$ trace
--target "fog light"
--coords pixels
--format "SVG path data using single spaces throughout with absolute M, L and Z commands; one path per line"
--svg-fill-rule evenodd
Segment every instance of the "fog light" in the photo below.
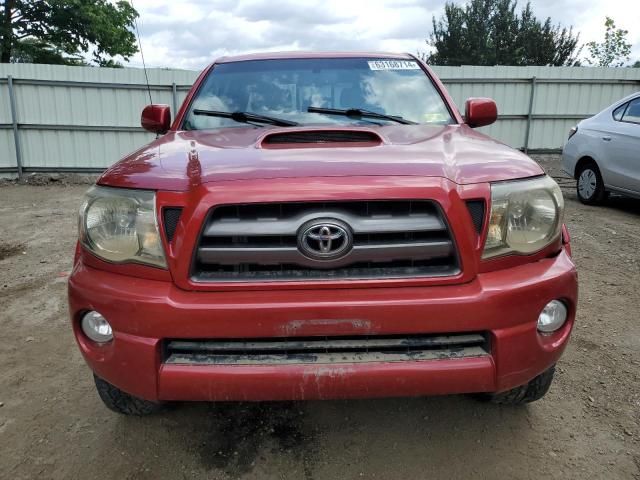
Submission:
M 553 300 L 544 307 L 538 318 L 537 327 L 538 331 L 544 333 L 550 333 L 556 331 L 564 325 L 567 317 L 567 309 L 564 303 L 558 300 Z
M 111 341 L 113 338 L 112 328 L 105 318 L 99 313 L 95 311 L 90 311 L 84 315 L 81 322 L 81 326 L 83 331 L 88 338 L 98 343 L 105 343 Z

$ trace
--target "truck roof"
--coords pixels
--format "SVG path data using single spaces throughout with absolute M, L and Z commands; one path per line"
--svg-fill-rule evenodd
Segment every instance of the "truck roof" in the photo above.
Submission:
M 231 56 L 224 56 L 216 59 L 215 63 L 227 63 L 254 60 L 290 59 L 313 58 L 385 58 L 409 60 L 415 58 L 407 53 L 371 52 L 363 52 L 355 51 L 349 52 L 325 51 L 284 51 L 282 52 L 267 52 L 247 54 Z

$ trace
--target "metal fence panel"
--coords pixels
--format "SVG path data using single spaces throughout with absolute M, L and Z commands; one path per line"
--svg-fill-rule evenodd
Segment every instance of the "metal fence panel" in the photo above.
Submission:
M 536 77 L 535 94 L 531 112 L 531 121 L 528 148 L 534 150 L 558 150 L 562 148 L 569 129 L 581 119 L 587 118 L 614 102 L 632 93 L 640 91 L 640 69 L 624 68 L 556 67 L 511 67 L 501 66 L 493 67 L 464 66 L 460 67 L 434 67 L 435 71 L 444 82 L 462 112 L 465 99 L 471 96 L 488 96 L 496 100 L 501 118 L 493 125 L 480 130 L 515 148 L 525 148 L 526 120 L 531 91 L 532 78 Z M 551 116 L 565 116 L 564 120 L 547 118 Z M 504 116 L 518 116 L 526 119 L 509 118 Z
M 16 166 L 16 160 L 15 147 L 13 139 L 13 131 L 8 128 L 0 128 L 0 169 L 8 169 L 15 170 Z
M 152 134 L 141 132 L 85 131 L 71 130 L 46 130 L 26 129 L 21 132 L 21 140 L 23 156 L 23 165 L 25 169 L 41 169 L 53 170 L 57 168 L 81 170 L 105 168 L 126 153 L 131 152 L 155 138 Z
M 21 84 L 19 79 L 15 81 L 18 92 L 17 99 L 17 106 L 20 113 L 20 122 L 25 124 L 113 126 L 140 126 L 139 118 L 142 108 L 149 103 L 147 91 L 143 90 L 117 89 L 90 87 L 82 87 Z M 154 102 L 171 104 L 171 91 L 153 91 Z
M 12 78 L 21 162 L 26 170 L 49 169 L 102 169 L 152 139 L 153 135 L 143 131 L 139 124 L 140 112 L 149 101 L 144 72 L 139 69 L 116 69 L 26 64 L 1 64 L 0 72 L 0 172 L 16 171 L 17 161 L 8 79 Z M 515 148 L 556 150 L 561 148 L 571 126 L 626 95 L 640 90 L 640 69 L 620 68 L 542 67 L 489 67 L 464 66 L 460 67 L 434 67 L 435 71 L 444 82 L 459 108 L 463 111 L 466 98 L 474 96 L 494 97 L 498 105 L 500 117 L 495 124 L 480 130 Z M 149 69 L 148 74 L 154 103 L 171 104 L 173 113 L 184 99 L 198 72 L 166 69 Z M 535 78 L 535 92 L 532 98 Z

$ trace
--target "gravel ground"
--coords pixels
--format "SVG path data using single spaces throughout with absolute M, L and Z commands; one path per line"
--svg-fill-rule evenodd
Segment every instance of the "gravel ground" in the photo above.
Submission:
M 482 404 L 463 396 L 404 399 L 244 404 L 184 404 L 156 417 L 126 418 L 105 410 L 95 392 L 90 374 L 77 349 L 67 320 L 66 282 L 71 266 L 76 230 L 75 213 L 86 186 L 58 180 L 37 182 L 41 186 L 7 185 L 0 188 L 0 458 L 0 479 L 46 478 L 239 479 L 304 478 L 485 478 L 640 479 L 640 288 L 640 201 L 614 198 L 604 207 L 586 207 L 577 203 L 570 178 L 562 181 L 567 201 L 566 221 L 572 234 L 574 255 L 579 270 L 581 295 L 577 325 L 549 395 L 541 401 L 523 408 L 508 408 Z M 559 175 L 557 157 L 547 156 L 538 158 L 553 175 Z

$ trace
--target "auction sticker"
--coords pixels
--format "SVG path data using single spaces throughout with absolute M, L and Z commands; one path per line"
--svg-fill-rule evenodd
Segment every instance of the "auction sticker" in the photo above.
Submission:
M 374 60 L 372 61 L 368 61 L 369 68 L 372 70 L 419 70 L 420 68 L 416 61 L 400 60 Z

